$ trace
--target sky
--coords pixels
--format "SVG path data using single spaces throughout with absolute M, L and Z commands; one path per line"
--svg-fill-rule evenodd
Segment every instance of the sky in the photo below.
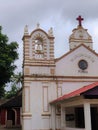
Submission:
M 37 23 L 40 23 L 40 28 L 41 28 L 47 32 L 52 26 L 55 39 L 55 58 L 59 57 L 65 53 L 69 50 L 69 46 L 68 41 L 73 29 L 77 27 L 78 23 L 79 22 L 75 19 L 80 15 L 85 19 L 82 23 L 83 27 L 86 29 L 88 29 L 88 33 L 92 36 L 93 42 L 93 47 L 96 52 L 98 52 L 98 0 L 0 0 L 0 24 L 3 28 L 3 33 L 7 35 L 9 38 L 9 42 L 16 41 L 19 45 L 18 51 L 19 55 L 19 59 L 14 63 L 18 66 L 17 71 L 22 71 L 22 67 L 23 47 L 23 43 L 22 38 L 24 33 L 24 29 L 25 25 L 28 25 L 29 33 L 31 33 L 36 27 Z

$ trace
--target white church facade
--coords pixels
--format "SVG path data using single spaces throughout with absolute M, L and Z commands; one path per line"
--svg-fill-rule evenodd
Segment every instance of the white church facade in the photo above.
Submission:
M 73 29 L 72 33 L 69 38 L 69 46 L 70 50 L 62 56 L 58 58 L 54 58 L 54 43 L 55 45 L 54 38 L 52 27 L 47 33 L 43 30 L 37 24 L 37 28 L 29 34 L 27 26 L 25 27 L 23 39 L 23 46 L 24 46 L 23 50 L 24 54 L 23 61 L 23 93 L 22 100 L 23 106 L 22 104 L 23 109 L 22 114 L 22 130 L 98 130 L 98 54 L 93 49 L 93 45 L 92 38 L 85 28 L 83 28 L 82 23 L 83 17 L 82 19 L 80 15 L 77 19 L 79 22 L 77 28 Z

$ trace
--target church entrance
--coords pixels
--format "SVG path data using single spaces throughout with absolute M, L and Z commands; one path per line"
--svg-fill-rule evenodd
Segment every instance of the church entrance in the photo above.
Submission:
M 76 114 L 75 118 L 77 118 L 75 120 L 76 128 L 85 128 L 84 117 L 84 112 L 83 107 L 79 107 L 81 108 L 75 108 L 75 116 Z M 92 130 L 98 130 L 98 107 L 91 107 L 91 124 Z M 81 118 L 80 119 L 80 117 L 81 117 Z
M 70 107 L 66 108 L 66 126 L 70 128 L 70 127 L 75 128 L 73 127 L 78 128 L 85 129 L 85 125 L 86 127 L 85 122 L 84 108 L 81 104 L 81 106 L 74 107 Z M 98 130 L 98 106 L 95 104 L 96 105 L 92 104 L 94 105 L 91 104 L 90 108 L 91 118 L 91 130 Z
M 84 117 L 84 111 L 83 107 L 79 107 L 75 108 L 75 127 L 78 128 L 85 128 Z M 81 118 L 80 119 L 80 117 L 81 117 Z
M 92 130 L 98 130 L 98 108 L 96 107 L 91 107 L 91 120 Z

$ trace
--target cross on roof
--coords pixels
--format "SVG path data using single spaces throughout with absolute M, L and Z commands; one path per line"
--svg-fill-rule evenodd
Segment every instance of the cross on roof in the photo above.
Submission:
M 79 26 L 82 26 L 82 21 L 84 20 L 81 16 L 77 16 L 79 17 L 75 19 L 79 21 Z

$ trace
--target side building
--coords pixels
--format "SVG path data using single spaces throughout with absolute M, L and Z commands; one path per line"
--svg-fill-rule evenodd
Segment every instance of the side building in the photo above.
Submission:
M 21 127 L 21 119 L 22 105 L 22 89 L 20 89 L 17 93 L 16 95 L 9 99 L 8 99 L 5 100 L 4 98 L 3 102 L 0 102 L 0 126 L 3 127 L 11 128 L 14 127 Z

